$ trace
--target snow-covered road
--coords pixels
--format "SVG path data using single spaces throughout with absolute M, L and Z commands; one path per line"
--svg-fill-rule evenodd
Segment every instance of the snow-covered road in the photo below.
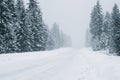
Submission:
M 102 54 L 101 54 L 98 52 L 94 52 L 85 48 L 83 49 L 64 48 L 63 48 L 61 49 L 57 49 L 59 50 L 40 52 L 28 53 L 14 54 L 0 55 L 0 80 L 120 80 L 120 57 L 113 56 L 109 56 Z

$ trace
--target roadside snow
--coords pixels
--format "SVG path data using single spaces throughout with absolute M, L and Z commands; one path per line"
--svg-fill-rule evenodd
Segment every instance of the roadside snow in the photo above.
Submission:
M 37 52 L 26 53 L 16 54 L 6 54 L 0 55 L 0 80 L 120 80 L 120 75 L 119 77 L 120 71 L 120 57 L 114 56 L 109 56 L 102 54 L 99 52 L 94 52 L 89 49 L 83 48 L 83 49 L 65 48 L 61 48 L 63 49 L 58 49 L 53 51 Z

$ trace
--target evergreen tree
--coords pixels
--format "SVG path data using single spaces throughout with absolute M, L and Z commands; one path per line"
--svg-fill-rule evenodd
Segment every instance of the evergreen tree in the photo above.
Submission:
M 92 46 L 93 50 L 98 51 L 96 50 L 101 50 L 102 46 L 101 45 L 101 36 L 103 25 L 103 14 L 101 6 L 99 3 L 99 2 L 98 0 L 97 5 L 95 5 L 91 15 L 90 30 L 91 34 L 92 39 L 91 37 L 92 42 Z
M 49 35 L 49 31 L 48 27 L 44 22 L 43 24 L 43 28 L 41 32 L 41 38 L 40 38 L 42 42 L 43 48 L 42 50 L 46 50 L 47 48 L 47 43 Z
M 112 36 L 113 40 L 113 46 L 112 44 L 113 48 L 113 51 L 119 55 L 120 53 L 120 15 L 119 10 L 117 4 L 115 4 L 113 8 L 112 15 L 112 23 L 113 31 L 111 32 L 113 32 Z
M 48 50 L 53 50 L 54 49 L 54 45 L 55 45 L 54 41 L 51 30 L 49 28 L 48 31 L 48 36 L 46 48 Z
M 2 0 L 0 6 L 1 7 L 0 14 L 0 53 L 11 53 L 16 52 L 16 47 L 15 42 L 16 38 L 15 40 L 14 29 L 15 29 L 14 26 L 14 21 L 15 13 L 14 0 Z
M 51 30 L 51 34 L 54 44 L 54 48 L 57 49 L 55 48 L 60 48 L 60 43 L 61 45 L 60 40 L 60 31 L 59 26 L 55 23 L 54 23 L 52 28 Z
M 107 46 L 108 39 L 108 35 L 107 32 L 108 34 L 109 22 L 109 13 L 107 12 L 104 18 L 102 31 L 101 38 L 102 49 L 105 50 L 106 50 Z
M 16 30 L 17 42 L 16 42 L 19 50 L 17 51 L 20 52 L 25 52 L 30 51 L 28 41 L 29 41 L 28 38 L 29 34 L 28 36 L 28 29 L 25 22 L 26 18 L 26 14 L 25 7 L 23 1 L 24 0 L 17 0 L 16 9 L 17 14 L 16 12 L 17 16 L 17 21 L 19 25 L 18 26 Z
M 29 39 L 30 41 L 29 42 L 31 50 L 32 51 L 36 51 L 45 50 L 46 46 L 48 33 L 47 34 L 47 29 L 44 25 L 42 17 L 42 14 L 40 9 L 36 0 L 29 0 L 29 4 L 27 12 L 27 18 L 26 23 L 29 30 L 28 29 L 29 33 Z
M 55 45 L 53 38 L 50 32 L 48 35 L 48 39 L 46 47 L 47 50 L 53 50 Z
M 104 18 L 104 22 L 103 25 L 104 23 L 103 30 L 101 38 L 103 39 L 101 39 L 103 44 L 103 49 L 106 50 L 110 50 L 108 51 L 112 50 L 111 47 L 112 49 L 112 44 L 111 43 L 113 42 L 112 39 L 113 41 L 112 36 L 112 29 L 111 22 L 112 24 L 111 14 L 108 13 L 110 12 L 107 12 Z

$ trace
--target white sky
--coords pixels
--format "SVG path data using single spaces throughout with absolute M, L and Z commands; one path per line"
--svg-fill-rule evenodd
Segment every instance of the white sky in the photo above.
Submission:
M 96 4 L 97 0 L 37 0 L 40 2 L 40 6 L 43 14 L 43 18 L 46 24 L 47 23 L 50 27 L 52 26 L 54 22 L 58 23 L 58 24 L 62 30 L 66 33 L 71 36 L 74 48 L 75 47 L 83 47 L 85 42 L 85 33 L 86 29 L 89 25 L 89 23 L 91 11 L 92 10 L 94 5 Z M 120 4 L 120 0 L 100 0 L 100 2 L 101 4 L 104 9 L 104 11 L 111 11 L 114 4 L 115 3 Z

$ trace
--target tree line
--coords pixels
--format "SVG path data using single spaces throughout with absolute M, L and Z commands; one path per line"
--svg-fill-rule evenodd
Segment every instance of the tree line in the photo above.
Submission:
M 120 15 L 119 8 L 117 4 L 114 4 L 114 6 L 111 13 L 110 12 L 106 12 L 106 14 L 103 13 L 103 11 L 102 7 L 99 2 L 98 0 L 97 3 L 94 7 L 91 14 L 90 26 L 88 30 L 87 31 L 87 39 L 86 43 L 87 41 L 87 46 L 91 46 L 94 51 L 107 50 L 109 53 L 117 55 L 120 55 Z
M 68 46 L 68 45 L 70 41 L 70 37 L 65 34 L 61 31 L 59 31 L 59 26 L 58 28 L 56 23 L 51 31 L 46 24 L 44 22 L 42 17 L 42 13 L 40 7 L 39 8 L 39 3 L 35 0 L 29 0 L 29 2 L 27 6 L 27 8 L 25 8 L 24 1 L 22 0 L 0 0 L 0 53 L 10 53 L 23 52 L 40 51 L 49 50 L 62 47 L 64 46 Z

